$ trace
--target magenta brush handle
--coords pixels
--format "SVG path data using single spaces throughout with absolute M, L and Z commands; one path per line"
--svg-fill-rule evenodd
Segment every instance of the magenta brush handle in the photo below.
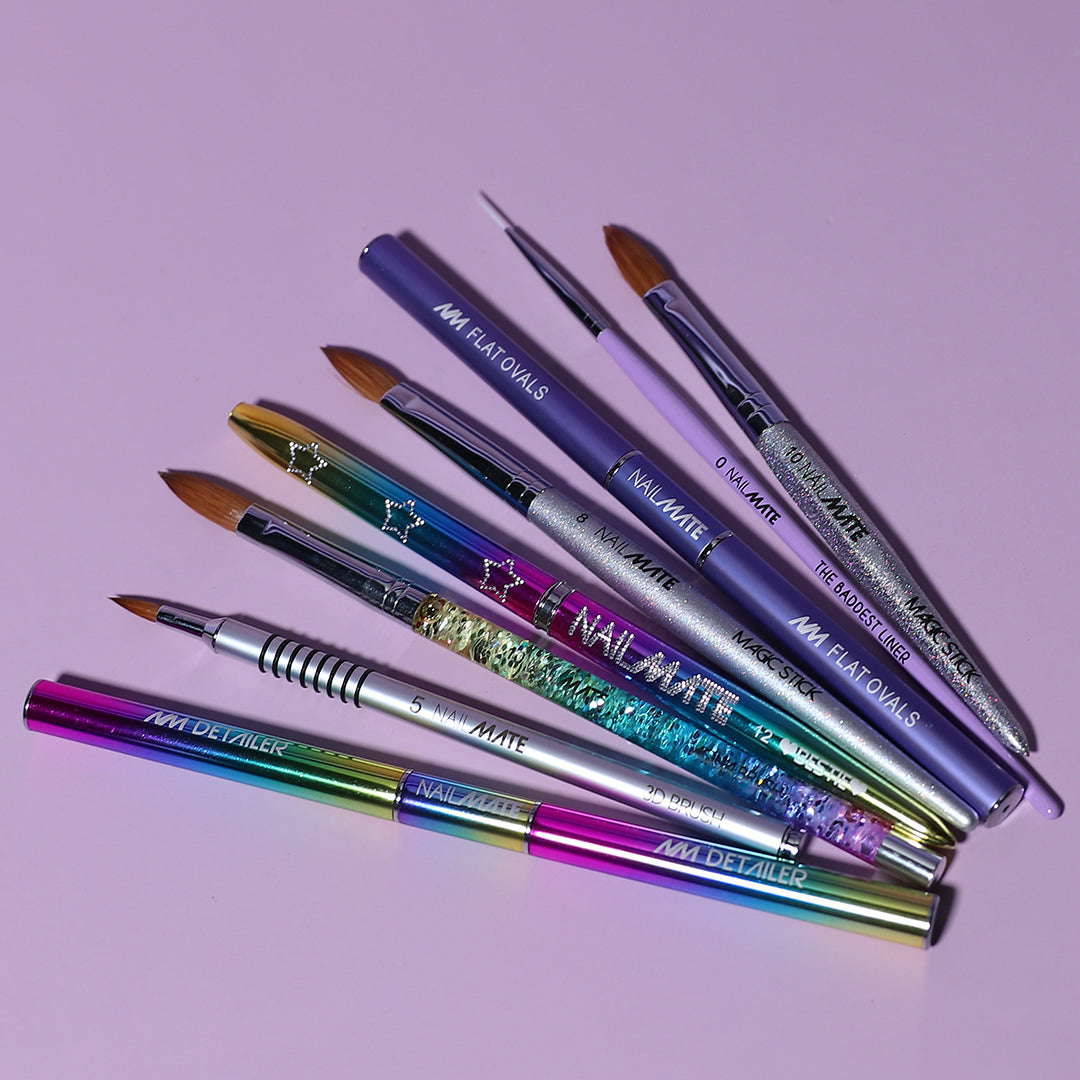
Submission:
M 435 776 L 254 730 L 174 712 L 167 708 L 40 680 L 32 689 L 24 706 L 27 728 L 149 759 L 316 800 L 390 820 L 515 851 L 918 946 L 931 944 L 938 898 L 930 892 L 873 882 L 676 833 L 651 829 L 477 787 L 452 778 Z

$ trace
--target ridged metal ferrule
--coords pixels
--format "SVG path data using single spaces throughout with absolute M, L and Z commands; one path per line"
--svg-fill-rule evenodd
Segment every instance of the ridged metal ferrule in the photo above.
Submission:
M 230 655 L 256 665 L 263 672 L 359 707 L 361 689 L 370 671 L 362 665 L 283 636 L 274 634 L 238 620 L 222 619 L 212 641 L 216 652 Z
M 730 346 L 705 320 L 679 288 L 671 280 L 659 284 L 645 293 L 644 300 L 663 323 L 668 326 L 684 349 L 714 388 L 728 403 L 732 412 L 754 442 L 773 424 L 783 422 L 786 418 L 779 406 L 769 398 Z
M 429 595 L 428 591 L 328 542 L 318 539 L 294 524 L 252 507 L 246 511 L 237 526 L 237 532 L 303 565 L 402 622 L 411 626 L 418 609 Z
M 526 512 L 537 494 L 550 486 L 550 482 L 537 474 L 463 421 L 449 413 L 418 390 L 406 384 L 398 384 L 380 398 L 380 404 L 491 489 L 521 510 Z
M 361 704 L 359 694 L 369 670 L 359 664 L 313 648 L 293 640 L 275 635 L 266 641 L 261 657 L 260 670 L 312 690 L 357 706 Z

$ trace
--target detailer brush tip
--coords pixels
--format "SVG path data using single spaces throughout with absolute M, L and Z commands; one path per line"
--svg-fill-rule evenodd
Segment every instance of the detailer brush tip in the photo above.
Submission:
M 486 194 L 482 192 L 478 192 L 476 196 L 477 201 L 481 207 L 485 210 L 496 224 L 505 231 L 509 230 L 513 228 L 513 224 L 499 209 Z
M 159 602 L 137 597 L 127 596 L 112 596 L 111 600 L 126 610 L 132 613 L 150 621 L 155 621 L 161 606 Z

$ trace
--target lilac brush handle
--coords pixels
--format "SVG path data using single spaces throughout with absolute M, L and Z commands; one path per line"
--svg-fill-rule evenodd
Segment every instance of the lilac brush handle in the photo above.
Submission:
M 654 406 L 702 457 L 708 461 L 729 486 L 784 542 L 797 557 L 820 578 L 833 578 L 840 570 L 832 565 L 819 546 L 797 522 L 738 452 L 726 442 L 668 380 L 650 364 L 616 331 L 606 328 L 598 337 L 598 341 Z M 889 654 L 953 714 L 970 711 L 943 679 L 921 656 L 908 650 L 888 649 Z M 865 627 L 882 627 L 874 636 L 882 643 L 889 632 L 897 642 L 902 638 L 854 585 L 844 582 L 853 603 L 841 605 L 849 610 L 867 614 L 860 621 Z M 752 491 L 739 483 L 740 478 L 751 479 Z M 981 730 L 984 726 L 972 716 L 971 721 Z
M 834 583 L 832 595 L 846 594 L 874 628 L 871 633 L 883 644 L 889 637 L 898 642 L 903 638 L 850 580 L 843 568 L 831 560 L 741 455 L 712 426 L 657 367 L 646 360 L 619 331 L 607 327 L 596 337 L 599 343 L 651 403 L 728 484 L 731 489 L 765 521 L 795 555 L 820 579 Z M 1021 758 L 1008 752 L 935 669 L 918 653 L 907 649 L 900 653 L 886 647 L 890 655 L 991 753 L 997 761 L 1009 768 L 1025 785 L 1025 799 L 1046 817 L 1056 818 L 1063 812 L 1063 803 Z M 738 480 L 744 477 L 752 480 L 752 490 L 745 489 Z

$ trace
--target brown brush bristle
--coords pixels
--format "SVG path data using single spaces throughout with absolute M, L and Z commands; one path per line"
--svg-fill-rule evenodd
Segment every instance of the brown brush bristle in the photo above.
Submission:
M 342 377 L 359 393 L 373 401 L 379 401 L 383 395 L 399 383 L 398 379 L 375 361 L 353 349 L 337 346 L 324 346 L 323 351 L 330 362 Z
M 604 226 L 605 238 L 608 248 L 624 278 L 640 297 L 652 288 L 671 277 L 651 253 L 647 251 L 643 245 L 623 230 L 615 226 Z
M 174 494 L 198 513 L 225 528 L 235 531 L 240 520 L 251 503 L 248 498 L 220 484 L 200 476 L 186 472 L 168 471 L 159 474 Z
M 156 621 L 157 614 L 161 606 L 158 602 L 140 598 L 127 596 L 115 596 L 110 598 L 117 604 L 132 613 L 150 621 Z

